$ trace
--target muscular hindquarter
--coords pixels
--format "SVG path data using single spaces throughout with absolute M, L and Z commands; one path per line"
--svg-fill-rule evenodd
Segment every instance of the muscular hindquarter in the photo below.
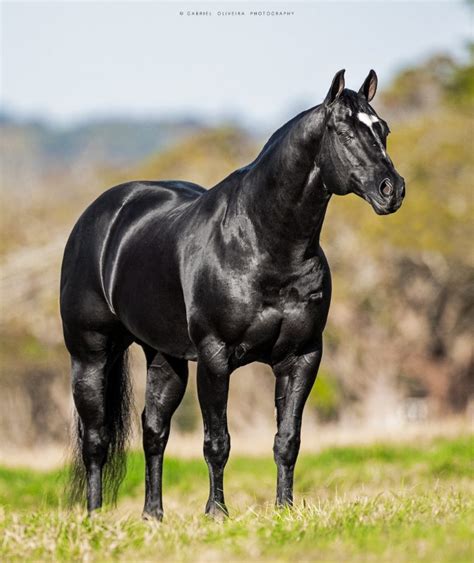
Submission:
M 179 232 L 175 224 L 175 218 L 203 193 L 204 189 L 193 184 L 178 182 L 136 182 L 115 187 L 101 195 L 82 215 L 71 234 L 66 249 L 61 278 L 61 313 L 66 336 L 72 347 L 79 334 L 92 331 L 105 333 L 120 324 L 137 340 L 177 357 L 193 359 L 195 354 L 188 335 L 185 306 L 180 283 L 176 247 Z M 147 276 L 140 274 L 146 269 Z

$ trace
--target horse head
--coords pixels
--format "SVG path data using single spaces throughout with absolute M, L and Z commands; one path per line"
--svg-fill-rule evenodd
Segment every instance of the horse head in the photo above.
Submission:
M 342 195 L 349 193 L 355 193 L 370 203 L 377 214 L 383 215 L 395 212 L 401 206 L 405 193 L 405 181 L 396 170 L 387 152 L 387 138 L 390 132 L 388 125 L 375 111 L 370 104 L 375 95 L 377 87 L 377 75 L 372 69 L 358 92 L 345 89 L 344 70 L 340 70 L 335 76 L 322 106 L 325 113 L 325 127 L 321 143 L 320 162 L 322 177 L 327 190 L 331 193 Z

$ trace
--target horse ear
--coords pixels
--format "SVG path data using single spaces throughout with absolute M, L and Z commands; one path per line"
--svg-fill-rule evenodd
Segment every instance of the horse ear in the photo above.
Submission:
M 370 70 L 370 71 L 359 91 L 359 94 L 362 94 L 367 100 L 369 103 L 374 98 L 377 88 L 378 83 L 378 79 L 376 74 L 374 70 Z
M 345 81 L 344 77 L 345 69 L 342 69 L 336 73 L 332 81 L 332 83 L 324 101 L 326 105 L 330 104 L 338 98 L 342 92 L 345 86 Z

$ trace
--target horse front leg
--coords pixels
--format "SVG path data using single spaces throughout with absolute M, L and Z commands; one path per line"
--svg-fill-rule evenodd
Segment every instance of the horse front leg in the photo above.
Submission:
M 322 354 L 322 345 L 317 350 L 298 358 L 294 364 L 287 370 L 274 365 L 274 371 L 276 376 L 275 399 L 277 418 L 277 431 L 274 442 L 274 458 L 277 465 L 277 479 L 276 506 L 293 505 L 293 489 L 294 469 L 299 451 L 302 417 L 305 403 L 316 378 Z
M 197 379 L 199 400 L 203 418 L 204 428 L 204 455 L 209 471 L 210 489 L 208 501 L 204 512 L 217 519 L 221 519 L 229 514 L 225 504 L 223 483 L 224 469 L 230 453 L 230 438 L 227 426 L 227 405 L 230 373 L 216 374 L 202 362 L 198 362 L 198 368 Z
M 145 490 L 145 503 L 143 513 L 143 519 L 153 519 L 161 521 L 163 516 L 162 487 L 162 474 L 164 453 L 169 437 L 171 418 L 182 399 L 186 388 L 188 377 L 188 370 L 187 361 L 173 358 L 144 346 L 148 367 L 146 389 L 145 408 L 142 415 L 143 433 L 143 443 L 146 461 Z

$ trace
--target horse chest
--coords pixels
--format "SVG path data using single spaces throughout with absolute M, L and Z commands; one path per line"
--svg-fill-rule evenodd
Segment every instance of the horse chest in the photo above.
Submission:
M 253 360 L 269 361 L 276 356 L 297 353 L 298 349 L 303 349 L 321 333 L 324 327 L 328 312 L 330 295 L 323 276 L 314 276 L 309 279 L 302 279 L 288 286 L 278 287 L 269 287 L 258 296 L 254 314 L 245 331 L 240 343 L 235 347 L 237 358 L 242 363 Z
M 267 305 L 267 308 L 277 311 L 281 322 L 280 337 L 282 332 L 292 331 L 294 338 L 298 339 L 304 336 L 303 332 L 311 332 L 318 324 L 318 319 L 324 307 L 324 301 L 325 293 L 323 290 L 322 284 L 318 283 L 311 287 L 301 288 L 294 286 L 281 291 L 278 299 L 272 304 Z

